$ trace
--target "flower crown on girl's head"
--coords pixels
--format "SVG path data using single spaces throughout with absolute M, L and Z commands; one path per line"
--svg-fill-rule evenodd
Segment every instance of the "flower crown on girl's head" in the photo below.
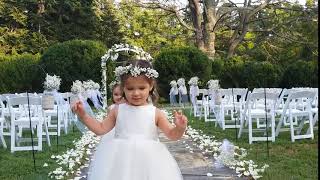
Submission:
M 116 80 L 115 80 L 113 81 L 109 84 L 110 91 L 111 90 L 112 91 L 115 85 L 120 85 L 120 81 Z
M 129 74 L 129 72 L 131 76 L 136 77 L 143 74 L 147 77 L 150 78 L 157 78 L 159 75 L 157 71 L 151 68 L 145 68 L 136 66 L 132 66 L 132 64 L 131 64 L 127 66 L 120 66 L 116 67 L 115 71 L 115 75 L 117 79 L 120 79 L 121 76 L 125 74 Z

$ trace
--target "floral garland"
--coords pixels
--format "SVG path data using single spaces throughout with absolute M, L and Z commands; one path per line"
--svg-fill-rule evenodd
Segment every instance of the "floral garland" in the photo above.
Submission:
M 194 77 L 193 77 L 189 80 L 188 84 L 192 86 L 197 86 L 198 84 L 198 80 L 200 79 L 196 76 Z
M 157 78 L 159 75 L 157 71 L 151 68 L 143 68 L 135 66 L 132 66 L 131 64 L 127 66 L 120 66 L 116 67 L 115 72 L 114 70 L 115 74 L 117 80 L 120 80 L 120 76 L 130 73 L 132 75 L 130 76 L 136 77 L 142 74 L 143 73 L 146 77 L 151 78 Z
M 44 89 L 47 90 L 59 90 L 60 85 L 61 83 L 61 79 L 60 77 L 55 75 L 51 76 L 48 74 L 46 74 L 46 77 L 44 83 Z
M 117 59 L 119 55 L 118 52 L 123 51 L 127 51 L 125 52 L 131 51 L 136 53 L 137 54 L 137 58 L 140 59 L 148 60 L 152 60 L 152 58 L 150 54 L 144 51 L 142 50 L 144 49 L 134 46 L 132 46 L 128 44 L 114 44 L 106 53 L 106 54 L 101 57 L 102 62 L 104 62 L 108 61 L 109 57 L 112 61 L 118 60 Z
M 114 44 L 101 58 L 102 76 L 102 82 L 103 88 L 102 95 L 103 93 L 106 97 L 107 87 L 107 83 L 106 85 L 107 79 L 107 70 L 106 63 L 110 58 L 112 61 L 116 61 L 117 60 L 119 56 L 119 52 L 123 51 L 126 52 L 130 51 L 135 53 L 137 58 L 138 59 L 151 60 L 153 59 L 150 54 L 146 52 L 141 48 L 127 44 Z M 107 106 L 107 102 L 103 103 Z M 107 97 L 106 99 L 105 97 L 105 101 L 107 101 Z

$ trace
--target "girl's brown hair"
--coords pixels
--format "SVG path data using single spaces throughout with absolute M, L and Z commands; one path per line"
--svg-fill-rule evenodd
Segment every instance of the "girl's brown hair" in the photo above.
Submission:
M 145 77 L 149 84 L 153 86 L 153 87 L 149 93 L 150 96 L 154 105 L 156 105 L 158 101 L 159 97 L 159 95 L 157 91 L 157 84 L 155 79 L 153 78 L 148 78 L 146 75 Z M 124 65 L 127 66 L 132 65 L 132 67 L 147 68 L 151 68 L 153 69 L 152 65 L 149 61 L 143 60 L 138 60 L 132 59 L 134 60 L 130 60 Z M 130 74 L 125 74 L 120 77 L 121 81 L 121 88 L 123 93 L 123 97 L 126 98 L 123 90 L 125 81 L 130 77 Z

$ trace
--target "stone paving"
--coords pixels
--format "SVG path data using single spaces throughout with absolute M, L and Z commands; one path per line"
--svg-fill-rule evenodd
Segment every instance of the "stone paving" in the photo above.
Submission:
M 183 138 L 178 141 L 172 141 L 167 139 L 164 134 L 160 134 L 159 138 L 161 142 L 165 144 L 169 150 L 176 160 L 179 166 L 183 176 L 184 180 L 207 180 L 238 179 L 246 179 L 237 177 L 235 171 L 219 164 L 212 159 L 205 157 L 197 147 L 193 145 L 193 142 L 188 139 Z M 88 172 L 88 168 L 81 169 L 81 174 L 74 179 L 87 180 L 86 176 Z M 186 143 L 193 148 L 192 154 L 186 147 Z M 207 176 L 208 173 L 211 173 L 212 176 Z

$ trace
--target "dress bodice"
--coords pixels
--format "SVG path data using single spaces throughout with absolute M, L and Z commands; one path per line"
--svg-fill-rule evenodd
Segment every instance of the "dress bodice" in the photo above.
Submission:
M 119 105 L 118 113 L 116 121 L 115 130 L 115 138 L 128 139 L 137 139 L 154 140 L 158 141 L 158 129 L 155 123 L 155 113 L 156 107 L 151 104 L 146 105 L 142 106 L 132 106 L 125 103 Z

